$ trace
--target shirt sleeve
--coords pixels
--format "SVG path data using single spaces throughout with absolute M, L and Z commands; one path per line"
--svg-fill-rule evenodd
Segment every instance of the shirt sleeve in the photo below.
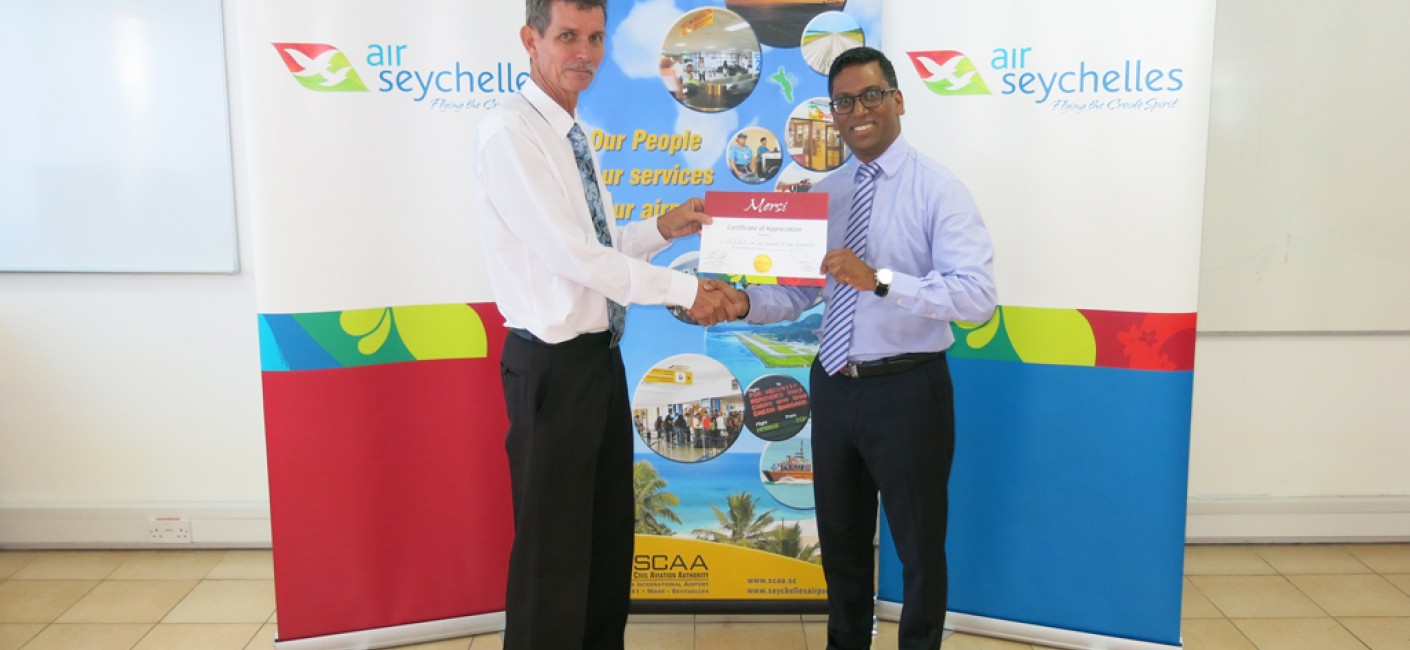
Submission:
M 946 183 L 939 195 L 925 207 L 932 212 L 930 231 L 933 270 L 919 277 L 894 271 L 893 281 L 885 299 L 919 316 L 946 321 L 985 322 L 992 316 L 997 300 L 993 271 L 993 246 L 978 210 L 968 190 L 958 180 Z
M 761 324 L 795 320 L 807 309 L 814 305 L 821 287 L 809 287 L 774 285 L 755 285 L 745 288 L 750 300 L 750 307 L 745 321 L 754 324 Z
M 625 250 L 601 245 L 594 236 L 577 221 L 582 218 L 580 207 L 560 184 L 550 168 L 549 155 L 530 136 L 514 128 L 512 121 L 486 137 L 477 158 L 477 171 L 488 200 L 503 217 L 507 230 L 556 275 L 586 287 L 619 304 L 668 304 L 688 307 L 693 304 L 698 283 L 691 275 L 653 265 L 626 252 L 630 250 L 646 255 L 651 245 L 661 245 L 659 232 L 655 243 L 641 228 L 627 228 L 625 232 L 616 232 L 613 240 Z

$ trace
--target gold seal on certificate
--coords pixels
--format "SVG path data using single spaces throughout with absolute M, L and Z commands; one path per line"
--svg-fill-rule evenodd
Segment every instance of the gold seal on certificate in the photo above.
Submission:
M 706 192 L 705 211 L 713 217 L 713 223 L 702 229 L 698 271 L 704 273 L 773 278 L 780 284 L 821 286 L 825 280 L 819 268 L 827 249 L 827 194 L 784 193 Z

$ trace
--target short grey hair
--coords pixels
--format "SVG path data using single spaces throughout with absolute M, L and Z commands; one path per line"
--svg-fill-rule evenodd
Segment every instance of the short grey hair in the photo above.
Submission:
M 586 11 L 596 8 L 601 8 L 605 19 L 607 8 L 607 0 L 526 0 L 526 24 L 533 28 L 538 34 L 543 35 L 549 25 L 552 5 L 556 2 L 572 3 L 580 10 Z

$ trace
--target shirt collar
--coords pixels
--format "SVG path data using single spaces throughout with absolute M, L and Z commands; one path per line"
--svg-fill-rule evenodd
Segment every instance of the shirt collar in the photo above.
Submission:
M 892 177 L 899 169 L 911 148 L 902 135 L 898 135 L 896 140 L 873 162 L 879 165 L 883 176 Z
M 576 122 L 575 116 L 570 114 L 535 83 L 532 79 L 528 79 L 519 91 L 530 104 L 546 121 L 555 133 L 566 137 L 572 127 Z

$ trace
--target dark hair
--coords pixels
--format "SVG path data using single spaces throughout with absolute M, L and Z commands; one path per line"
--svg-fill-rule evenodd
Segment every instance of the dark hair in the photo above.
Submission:
M 860 46 L 845 51 L 834 59 L 830 67 L 828 77 L 828 92 L 830 97 L 832 93 L 834 80 L 844 69 L 855 66 L 865 65 L 872 62 L 877 62 L 890 88 L 898 88 L 898 82 L 894 67 L 885 54 L 878 50 L 867 46 Z
M 526 0 L 526 23 L 540 35 L 544 34 L 550 22 L 551 7 L 556 2 L 572 3 L 580 10 L 586 11 L 596 8 L 602 8 L 605 20 L 607 7 L 607 0 Z

